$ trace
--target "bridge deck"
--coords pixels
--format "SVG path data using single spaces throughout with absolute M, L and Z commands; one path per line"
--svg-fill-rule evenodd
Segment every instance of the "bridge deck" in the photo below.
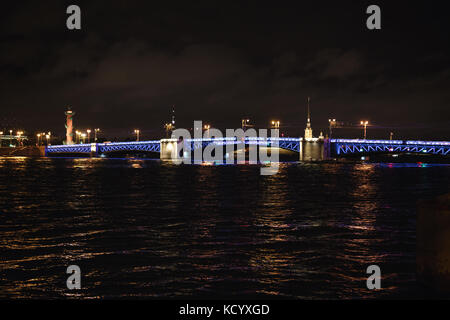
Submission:
M 444 141 L 427 141 L 393 140 L 373 140 L 351 139 L 331 139 L 330 141 L 334 148 L 336 155 L 347 154 L 380 152 L 393 153 L 424 153 L 442 155 L 450 155 L 450 142 Z
M 337 156 L 345 154 L 360 153 L 385 152 L 404 153 L 425 153 L 443 155 L 450 155 L 450 142 L 446 141 L 426 141 L 404 140 L 374 140 L 352 139 L 331 139 L 324 142 L 329 143 Z M 70 153 L 82 153 L 80 154 L 136 151 L 149 152 L 160 152 L 161 148 L 161 140 L 151 140 L 149 141 L 102 143 L 48 146 L 46 149 L 46 154 Z M 301 151 L 301 143 L 306 142 L 316 142 L 320 140 L 316 139 L 306 140 L 302 138 L 283 137 L 275 138 L 270 137 L 266 138 L 262 137 L 246 137 L 242 139 L 232 138 L 189 139 L 184 140 L 186 147 L 191 150 L 204 147 L 210 144 L 220 145 L 237 144 L 253 145 L 253 144 L 273 147 L 277 147 L 297 152 Z

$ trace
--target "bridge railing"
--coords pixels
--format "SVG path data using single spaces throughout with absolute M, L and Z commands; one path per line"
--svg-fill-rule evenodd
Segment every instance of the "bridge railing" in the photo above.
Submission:
M 402 144 L 405 142 L 402 140 L 375 140 L 355 139 L 331 139 L 330 142 L 333 143 L 356 143 L 375 144 Z
M 331 143 L 334 145 L 334 149 L 337 155 L 343 154 L 366 153 L 378 152 L 397 153 L 424 153 L 440 155 L 445 155 L 450 154 L 450 142 L 444 141 L 427 141 L 393 140 L 374 140 L 352 139 L 331 139 Z
M 336 154 L 382 152 L 403 152 L 426 153 L 445 155 L 450 154 L 450 142 L 446 141 L 426 141 L 404 140 L 375 140 L 353 139 L 330 139 L 329 141 L 334 147 Z M 48 146 L 45 153 L 96 153 L 130 151 L 160 152 L 160 140 L 150 140 L 148 141 L 124 142 L 115 142 L 84 144 L 64 145 Z M 222 138 L 212 138 L 186 139 L 185 141 L 190 149 L 202 148 L 211 143 L 218 145 L 237 144 L 276 146 L 283 149 L 300 152 L 302 141 L 309 141 L 302 138 L 282 137 L 245 137 L 241 138 L 233 137 L 224 137 Z
M 92 150 L 92 145 L 90 144 L 75 144 L 73 145 L 51 145 L 46 147 L 46 151 L 45 152 L 46 154 L 51 153 L 90 153 Z

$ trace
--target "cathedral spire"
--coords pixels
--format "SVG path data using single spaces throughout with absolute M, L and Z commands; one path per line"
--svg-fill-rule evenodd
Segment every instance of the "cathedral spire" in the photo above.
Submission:
M 310 128 L 311 126 L 310 110 L 310 97 L 308 97 L 307 102 L 307 127 Z
M 172 118 L 171 122 L 172 126 L 172 129 L 175 129 L 175 105 L 173 105 L 172 108 Z
M 307 139 L 309 139 L 313 138 L 311 125 L 310 108 L 310 97 L 308 97 L 307 102 L 307 122 L 305 130 L 304 138 Z

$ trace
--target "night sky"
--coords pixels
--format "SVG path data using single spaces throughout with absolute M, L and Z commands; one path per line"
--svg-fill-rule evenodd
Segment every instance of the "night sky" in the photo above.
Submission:
M 306 118 L 306 98 L 311 96 L 312 122 L 315 135 L 328 127 L 328 118 L 335 118 L 350 125 L 367 118 L 374 125 L 371 135 L 388 138 L 390 130 L 396 133 L 396 138 L 416 138 L 450 140 L 450 54 L 449 49 L 450 13 L 445 9 L 445 1 L 389 1 L 396 4 L 374 1 L 299 1 L 293 2 L 227 1 L 18 1 L 2 3 L 0 26 L 0 128 L 12 126 L 25 130 L 30 135 L 36 130 L 52 131 L 56 135 L 64 135 L 64 113 L 66 106 L 71 106 L 76 113 L 73 124 L 79 129 L 100 127 L 106 136 L 125 136 L 138 127 L 146 138 L 161 137 L 164 123 L 170 120 L 171 105 L 176 105 L 177 127 L 191 128 L 193 120 L 203 120 L 219 128 L 237 128 L 245 116 L 263 128 L 271 119 L 280 119 L 283 131 L 290 135 L 303 135 Z M 82 30 L 74 31 L 66 29 L 66 7 L 71 4 L 80 5 L 82 12 Z M 371 31 L 366 28 L 366 9 L 369 4 L 379 4 L 382 14 L 382 29 Z M 354 129 L 344 132 L 357 138 L 361 130 Z

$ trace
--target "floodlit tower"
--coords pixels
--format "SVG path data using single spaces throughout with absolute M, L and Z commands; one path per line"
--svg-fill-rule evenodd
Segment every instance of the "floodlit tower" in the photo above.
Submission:
M 75 114 L 70 108 L 69 106 L 68 109 L 65 113 L 66 117 L 66 126 L 65 124 L 66 130 L 66 144 L 69 145 L 73 144 L 73 119 L 72 119 Z
M 307 103 L 308 101 L 307 108 L 307 124 L 305 130 L 304 137 L 305 139 L 309 139 L 313 138 L 311 125 L 310 110 L 310 97 L 308 97 Z

